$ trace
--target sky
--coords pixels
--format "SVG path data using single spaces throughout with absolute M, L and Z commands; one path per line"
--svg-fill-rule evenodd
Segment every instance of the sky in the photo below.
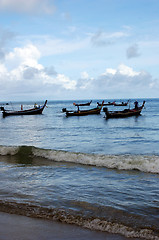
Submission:
M 159 0 L 26 0 L 0 0 L 0 101 L 45 100 L 104 99 L 159 98 L 159 92 Z

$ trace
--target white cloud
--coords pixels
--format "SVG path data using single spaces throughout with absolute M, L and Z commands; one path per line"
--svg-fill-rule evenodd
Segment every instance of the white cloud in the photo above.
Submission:
M 51 38 L 46 36 L 40 39 L 40 36 L 39 39 L 40 41 L 37 43 L 36 44 L 38 48 L 44 57 L 45 56 L 70 53 L 88 47 L 89 43 L 89 38 L 79 39 L 73 39 L 68 41 L 60 39 L 55 38 Z
M 134 77 L 140 75 L 140 72 L 137 72 L 135 71 L 131 68 L 123 64 L 119 65 L 119 66 L 117 70 L 117 73 L 121 74 L 119 75 L 124 75 L 130 77 Z
M 145 71 L 141 71 L 137 72 L 135 71 L 131 68 L 122 64 L 116 70 L 112 75 L 108 74 L 103 75 L 97 79 L 98 83 L 96 81 L 96 84 L 103 85 L 103 90 L 109 94 L 109 92 L 111 96 L 113 94 L 115 98 L 115 95 L 120 96 L 121 98 L 128 97 L 126 98 L 141 97 L 147 95 L 147 97 L 151 97 L 150 96 L 146 94 L 149 94 L 149 90 L 153 82 L 153 87 L 155 86 L 158 90 L 159 88 L 159 81 L 155 81 L 150 74 Z M 156 92 L 156 91 L 155 87 L 152 92 Z
M 65 89 L 69 89 L 74 90 L 76 86 L 76 81 L 72 81 L 67 77 L 63 74 L 58 74 L 57 77 L 57 82 L 61 84 Z
M 72 80 L 68 77 L 63 74 L 58 74 L 55 70 L 53 66 L 45 67 L 37 62 L 40 60 L 40 53 L 35 46 L 30 44 L 25 47 L 21 48 L 16 48 L 11 52 L 6 55 L 5 62 L 4 64 L 0 64 L 0 83 L 1 87 L 0 91 L 1 93 L 1 97 L 8 95 L 8 98 L 12 96 L 16 96 L 16 98 L 21 97 L 22 93 L 27 95 L 27 99 L 32 94 L 32 98 L 35 94 L 43 95 L 45 92 L 46 96 L 50 93 L 52 95 L 56 94 L 58 88 L 59 93 L 69 90 L 74 90 L 76 86 L 76 81 Z
M 13 11 L 21 13 L 34 13 L 32 12 L 42 13 L 40 12 L 50 14 L 54 12 L 55 11 L 55 7 L 52 3 L 52 1 L 46 0 L 25 0 L 1 0 L 0 3 L 0 10 L 6 10 Z
M 85 89 L 94 93 L 94 98 L 100 98 L 127 98 L 146 97 L 144 96 L 151 97 L 155 97 L 153 96 L 148 95 L 150 94 L 150 87 L 151 89 L 151 93 L 153 93 L 157 94 L 157 93 L 159 89 L 159 79 L 153 79 L 151 75 L 148 72 L 144 71 L 135 71 L 130 67 L 127 66 L 123 64 L 121 64 L 115 69 L 110 68 L 106 69 L 106 71 L 96 78 L 94 79 L 89 77 L 89 80 L 87 77 L 87 88 L 85 88 L 86 84 L 81 78 L 78 80 L 78 84 L 77 84 L 81 89 Z
M 67 90 L 74 90 L 76 86 L 76 81 L 68 79 L 70 78 L 68 77 L 63 74 L 57 74 L 57 76 L 53 78 L 52 78 L 47 75 L 46 74 L 43 82 L 43 83 L 47 85 L 50 85 L 51 88 L 53 85 L 58 85 Z
M 137 72 L 132 69 L 132 68 L 127 66 L 123 64 L 120 64 L 117 69 L 114 69 L 110 68 L 106 69 L 105 73 L 102 74 L 102 76 L 106 76 L 115 75 L 113 76 L 117 75 L 121 75 L 125 76 L 130 77 L 138 76 L 140 73 L 141 72 Z
M 122 32 L 122 31 L 117 32 L 107 33 L 103 31 L 99 31 L 94 34 L 90 34 L 91 36 L 91 43 L 92 41 L 93 45 L 98 46 L 104 46 L 113 44 L 116 40 L 117 39 L 118 39 L 129 36 L 130 35 L 126 32 Z
M 22 48 L 14 48 L 13 51 L 7 54 L 4 62 L 0 64 L 0 83 L 1 87 L 0 90 L 1 98 L 8 96 L 9 101 L 11 96 L 16 99 L 26 96 L 27 100 L 36 96 L 53 99 L 53 97 L 59 99 L 72 99 L 73 97 L 78 98 L 98 98 L 126 98 L 141 97 L 147 94 L 148 98 L 150 88 L 153 96 L 157 96 L 159 89 L 159 79 L 153 79 L 149 73 L 145 71 L 136 71 L 132 68 L 124 64 L 120 64 L 117 68 L 108 68 L 97 77 L 91 76 L 86 70 L 82 72 L 79 79 L 72 79 L 63 73 L 56 72 L 54 66 L 46 67 L 39 63 L 41 56 L 40 52 L 32 43 Z
M 78 80 L 76 86 L 77 90 L 78 88 L 82 89 L 86 89 L 89 88 L 89 87 L 91 84 L 93 80 L 93 78 L 89 77 L 89 74 L 85 71 L 81 73 L 81 76 Z
M 117 71 L 116 69 L 108 68 L 107 68 L 105 72 L 106 73 L 101 74 L 103 75 L 107 75 L 110 74 L 111 75 L 115 75 Z
M 32 40 L 38 48 L 43 56 L 48 56 L 55 55 L 72 53 L 78 51 L 84 50 L 88 52 L 89 50 L 92 51 L 98 51 L 94 48 L 92 48 L 92 43 L 93 45 L 94 46 L 101 46 L 101 47 L 109 45 L 116 43 L 117 38 L 118 40 L 128 36 L 129 34 L 126 32 L 114 32 L 108 33 L 100 31 L 96 33 L 88 33 L 82 34 L 78 33 L 77 28 L 74 26 L 71 27 L 68 27 L 66 31 L 70 38 L 57 38 L 53 36 L 46 35 L 40 36 L 41 35 L 32 36 Z M 71 34 L 75 32 L 78 34 Z M 25 41 L 25 38 L 21 40 Z
M 81 73 L 81 78 L 84 79 L 88 79 L 89 77 L 88 73 L 86 71 Z
M 7 73 L 7 70 L 5 66 L 3 65 L 5 64 L 0 64 L 0 73 L 1 77 L 2 75 Z
M 14 48 L 14 50 L 6 55 L 5 59 L 6 65 L 7 65 L 9 69 L 14 69 L 21 65 L 25 66 L 36 67 L 37 69 L 41 69 L 43 67 L 39 64 L 38 63 L 38 59 L 39 59 L 41 55 L 39 51 L 34 45 L 30 44 L 22 48 Z

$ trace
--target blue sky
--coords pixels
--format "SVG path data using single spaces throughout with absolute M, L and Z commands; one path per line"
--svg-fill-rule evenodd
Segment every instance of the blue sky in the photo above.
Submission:
M 0 0 L 0 89 L 1 101 L 18 100 L 40 100 L 47 99 L 51 100 L 80 99 L 88 99 L 147 98 L 158 97 L 159 87 L 159 17 L 158 13 L 159 9 L 159 0 L 57 0 Z

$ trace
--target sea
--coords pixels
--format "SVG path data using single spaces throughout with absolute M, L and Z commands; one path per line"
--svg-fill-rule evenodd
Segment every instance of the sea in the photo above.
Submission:
M 85 103 L 91 99 L 78 101 L 76 100 L 64 101 L 48 101 L 47 106 L 41 115 L 11 116 L 6 117 L 0 116 L 0 211 L 38 218 L 48 219 L 52 221 L 58 221 L 70 224 L 74 224 L 91 230 L 95 230 L 117 234 L 136 239 L 159 239 L 159 99 L 138 99 L 139 105 L 145 100 L 145 106 L 140 116 L 116 119 L 106 119 L 103 110 L 100 115 L 77 116 L 67 117 L 62 111 L 63 107 L 69 110 L 77 110 L 73 103 Z M 2 105 L 7 109 L 19 110 L 22 103 L 24 109 L 32 108 L 35 102 L 31 101 L 29 102 L 9 102 L 8 105 Z M 122 107 L 108 106 L 108 110 L 122 110 L 129 107 L 133 107 L 135 99 L 131 99 L 128 107 Z M 101 103 L 103 99 L 94 99 L 89 107 L 81 107 L 81 109 L 89 109 L 97 106 L 97 101 Z M 114 99 L 105 99 L 105 102 L 114 101 Z M 39 100 L 38 104 L 42 105 L 45 100 L 43 101 Z M 122 102 L 119 98 L 115 102 Z M 122 101 L 127 101 L 127 99 L 122 99 Z

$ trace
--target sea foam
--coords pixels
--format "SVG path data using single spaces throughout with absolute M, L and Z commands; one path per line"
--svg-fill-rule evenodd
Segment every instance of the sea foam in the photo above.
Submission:
M 107 221 L 103 219 L 90 217 L 84 217 L 73 211 L 74 210 L 67 211 L 64 209 L 54 209 L 27 204 L 21 203 L 2 201 L 0 199 L 0 210 L 4 212 L 7 212 L 13 214 L 18 214 L 23 215 L 28 217 L 41 218 L 49 220 L 58 221 L 69 224 L 73 224 L 92 230 L 96 230 L 106 232 L 123 235 L 123 236 L 133 238 L 137 238 L 151 240 L 159 240 L 159 236 L 151 229 L 141 228 L 143 229 L 136 229 L 129 226 L 124 225 L 120 223 Z
M 52 150 L 47 150 L 35 148 L 33 148 L 33 154 L 36 156 L 45 158 L 51 160 L 61 162 L 70 162 L 78 164 L 90 165 L 100 167 L 104 167 L 113 169 L 126 170 L 138 170 L 144 172 L 159 173 L 159 156 L 153 155 L 149 156 L 145 155 L 127 155 L 129 154 L 123 155 L 103 155 L 93 154 L 79 153 L 62 151 Z
M 16 155 L 16 154 L 24 152 L 23 157 L 25 153 L 26 154 L 33 157 L 39 157 L 44 158 L 51 161 L 62 162 L 68 162 L 78 164 L 88 165 L 100 167 L 104 167 L 112 169 L 125 170 L 137 170 L 142 172 L 155 173 L 159 173 L 159 156 L 155 155 L 133 155 L 129 154 L 121 155 L 108 155 L 92 154 L 82 153 L 70 152 L 59 150 L 55 150 L 38 148 L 29 146 L 18 146 L 20 147 L 12 146 L 0 146 L 0 155 Z

